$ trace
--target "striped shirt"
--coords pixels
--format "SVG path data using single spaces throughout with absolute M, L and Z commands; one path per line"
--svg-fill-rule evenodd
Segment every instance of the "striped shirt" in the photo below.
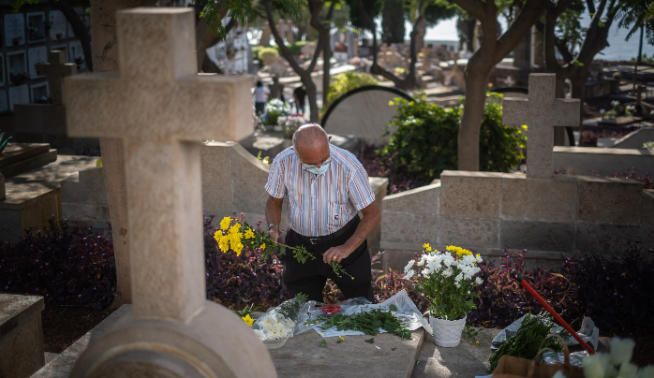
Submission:
M 358 212 L 368 206 L 376 199 L 368 181 L 368 176 L 363 166 L 351 152 L 329 144 L 331 162 L 327 171 L 324 175 L 316 175 L 303 169 L 301 160 L 295 152 L 293 147 L 289 147 L 276 156 L 272 163 L 265 189 L 270 196 L 280 199 L 287 196 L 289 203 L 289 223 L 291 228 L 298 233 L 305 236 L 321 236 L 328 235 L 338 230 L 348 223 Z

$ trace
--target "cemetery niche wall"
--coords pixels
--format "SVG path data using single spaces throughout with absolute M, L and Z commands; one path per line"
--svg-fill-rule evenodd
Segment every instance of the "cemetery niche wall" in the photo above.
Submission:
M 0 59 L 3 63 L 0 72 L 0 112 L 12 112 L 17 104 L 48 103 L 52 90 L 45 76 L 38 72 L 37 65 L 48 63 L 48 52 L 55 49 L 64 51 L 66 61 L 76 61 L 76 67 L 86 69 L 80 42 L 75 36 L 71 26 L 61 12 L 53 8 L 46 2 L 39 2 L 34 4 L 26 4 L 20 8 L 19 12 L 12 11 L 11 7 L 4 7 L 0 9 L 0 17 L 2 21 L 2 37 L 0 41 Z M 84 9 L 76 6 L 75 11 L 82 16 L 83 22 L 87 18 L 84 14 Z M 69 56 L 69 50 L 74 51 L 73 57 Z

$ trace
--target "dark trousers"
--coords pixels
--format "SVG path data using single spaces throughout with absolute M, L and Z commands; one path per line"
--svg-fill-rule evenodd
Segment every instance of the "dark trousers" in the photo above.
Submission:
M 289 254 L 282 259 L 284 264 L 283 281 L 284 286 L 292 296 L 300 292 L 306 294 L 310 300 L 323 301 L 322 294 L 327 278 L 333 279 L 346 298 L 363 297 L 373 301 L 371 282 L 371 260 L 365 240 L 350 256 L 340 262 L 343 267 L 354 279 L 346 275 L 339 277 L 334 274 L 330 266 L 322 261 L 322 254 L 330 248 L 344 244 L 355 231 L 359 221 L 358 215 L 340 230 L 333 234 L 321 238 L 316 242 L 291 230 L 286 235 L 285 243 L 291 246 L 304 245 L 316 258 L 303 264 L 299 263 Z
M 266 103 L 264 102 L 255 102 L 255 111 L 256 115 L 260 115 L 264 113 L 265 111 L 265 107 Z

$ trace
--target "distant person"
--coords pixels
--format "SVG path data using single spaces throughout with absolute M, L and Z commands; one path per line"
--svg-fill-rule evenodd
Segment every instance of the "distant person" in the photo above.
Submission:
M 296 112 L 300 114 L 304 114 L 305 105 L 306 91 L 304 87 L 302 86 L 298 86 L 300 87 L 295 88 L 293 92 L 293 96 L 296 109 Z
M 266 101 L 270 92 L 263 84 L 261 80 L 257 80 L 254 92 L 255 111 L 256 115 L 260 115 L 264 113 Z

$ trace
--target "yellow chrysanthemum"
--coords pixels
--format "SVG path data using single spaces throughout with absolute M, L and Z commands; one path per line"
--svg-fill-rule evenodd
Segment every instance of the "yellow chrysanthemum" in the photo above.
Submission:
M 262 243 L 259 247 L 260 250 L 263 251 L 265 250 L 267 246 L 266 245 L 265 243 Z
M 218 243 L 223 236 L 222 231 L 220 230 L 216 230 L 213 236 L 214 240 Z
M 250 328 L 253 325 L 254 321 L 254 319 L 249 315 L 251 314 L 247 314 L 241 318 Z
M 248 227 L 244 234 L 244 237 L 247 241 L 247 239 L 251 239 L 255 237 L 255 234 L 252 229 Z
M 218 244 L 219 248 L 223 253 L 227 253 L 229 250 L 229 238 L 221 235 L 220 239 L 218 240 Z
M 465 249 L 464 248 L 452 245 L 448 245 L 446 248 L 447 251 L 454 253 L 459 257 L 462 257 L 468 255 L 472 255 L 472 251 Z
M 232 250 L 234 250 L 237 256 L 240 256 L 244 247 L 244 245 L 239 241 L 235 243 L 232 242 L 231 245 Z
M 238 223 L 235 224 L 229 228 L 229 233 L 232 234 L 238 234 L 240 230 L 241 225 Z
M 423 250 L 427 252 L 432 252 L 433 250 L 433 249 L 430 243 L 424 243 L 422 246 Z
M 224 217 L 220 222 L 220 226 L 221 230 L 226 230 L 228 229 L 230 225 L 232 220 L 231 217 Z

